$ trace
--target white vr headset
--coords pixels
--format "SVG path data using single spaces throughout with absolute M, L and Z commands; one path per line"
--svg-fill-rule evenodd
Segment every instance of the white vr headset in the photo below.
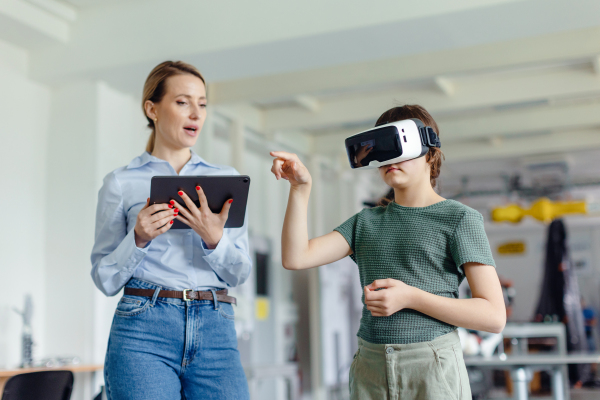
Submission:
M 431 127 L 425 126 L 421 120 L 413 118 L 384 124 L 347 138 L 345 143 L 349 160 L 352 168 L 375 168 L 425 156 L 431 147 L 442 147 L 436 132 Z

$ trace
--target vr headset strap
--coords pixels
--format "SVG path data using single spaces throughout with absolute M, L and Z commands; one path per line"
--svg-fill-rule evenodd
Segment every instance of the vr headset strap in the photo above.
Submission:
M 430 127 L 426 126 L 427 127 L 420 127 L 419 130 L 423 142 L 426 146 L 430 147 L 434 147 L 441 148 L 441 143 L 438 136 L 437 135 L 434 130 Z

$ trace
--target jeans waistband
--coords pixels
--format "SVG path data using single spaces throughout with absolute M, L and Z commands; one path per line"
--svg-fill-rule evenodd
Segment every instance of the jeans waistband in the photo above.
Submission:
M 144 289 L 156 289 L 158 288 L 162 290 L 167 290 L 180 291 L 184 289 L 189 289 L 196 290 L 194 287 L 180 288 L 171 287 L 167 286 L 162 286 L 158 284 L 152 282 L 137 278 L 131 278 L 125 285 L 125 287 Z M 204 291 L 210 291 L 213 289 L 217 291 L 228 288 L 226 287 L 213 287 L 199 290 Z
M 438 337 L 431 341 L 405 344 L 377 344 L 371 343 L 359 337 L 358 340 L 359 345 L 372 350 L 384 353 L 386 349 L 390 347 L 398 351 L 426 349 L 430 348 L 432 346 L 436 348 L 444 348 L 452 346 L 460 342 L 457 330 L 455 330 L 447 334 Z
M 126 283 L 125 287 L 137 289 L 166 290 L 170 290 L 179 291 L 182 289 L 178 289 L 169 287 L 164 287 L 151 282 L 136 278 L 132 278 Z M 171 298 L 161 298 L 160 301 L 165 302 L 176 304 L 187 304 L 183 299 Z M 214 300 L 194 300 L 195 304 L 215 304 L 215 307 L 218 307 Z M 153 305 L 157 297 L 156 295 L 152 300 Z M 220 288 L 214 290 L 222 290 Z M 206 290 L 212 292 L 212 290 Z

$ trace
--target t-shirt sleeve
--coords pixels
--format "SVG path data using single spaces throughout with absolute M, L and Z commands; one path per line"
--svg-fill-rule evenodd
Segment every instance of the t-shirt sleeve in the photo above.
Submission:
M 468 211 L 463 216 L 457 226 L 454 234 L 451 246 L 452 257 L 460 271 L 464 273 L 462 266 L 468 262 L 475 262 L 496 267 L 492 254 L 488 239 L 484 229 L 483 217 L 479 212 L 473 211 Z
M 355 214 L 339 226 L 333 230 L 338 232 L 345 238 L 349 245 L 352 250 L 351 258 L 356 262 L 355 248 L 356 234 L 356 228 L 359 214 Z

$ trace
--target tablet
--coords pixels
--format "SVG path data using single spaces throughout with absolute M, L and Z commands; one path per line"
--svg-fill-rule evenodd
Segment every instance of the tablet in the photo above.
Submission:
M 200 204 L 195 186 L 201 186 L 207 198 L 208 205 L 213 213 L 220 213 L 225 202 L 230 199 L 234 200 L 231 206 L 225 228 L 238 228 L 243 226 L 250 183 L 250 178 L 244 175 L 226 176 L 214 175 L 210 176 L 153 176 L 151 182 L 150 204 L 169 203 L 170 200 L 174 200 L 185 207 L 183 199 L 176 193 L 180 190 L 184 191 L 199 208 Z M 192 229 L 187 225 L 175 219 L 173 225 L 170 229 Z

